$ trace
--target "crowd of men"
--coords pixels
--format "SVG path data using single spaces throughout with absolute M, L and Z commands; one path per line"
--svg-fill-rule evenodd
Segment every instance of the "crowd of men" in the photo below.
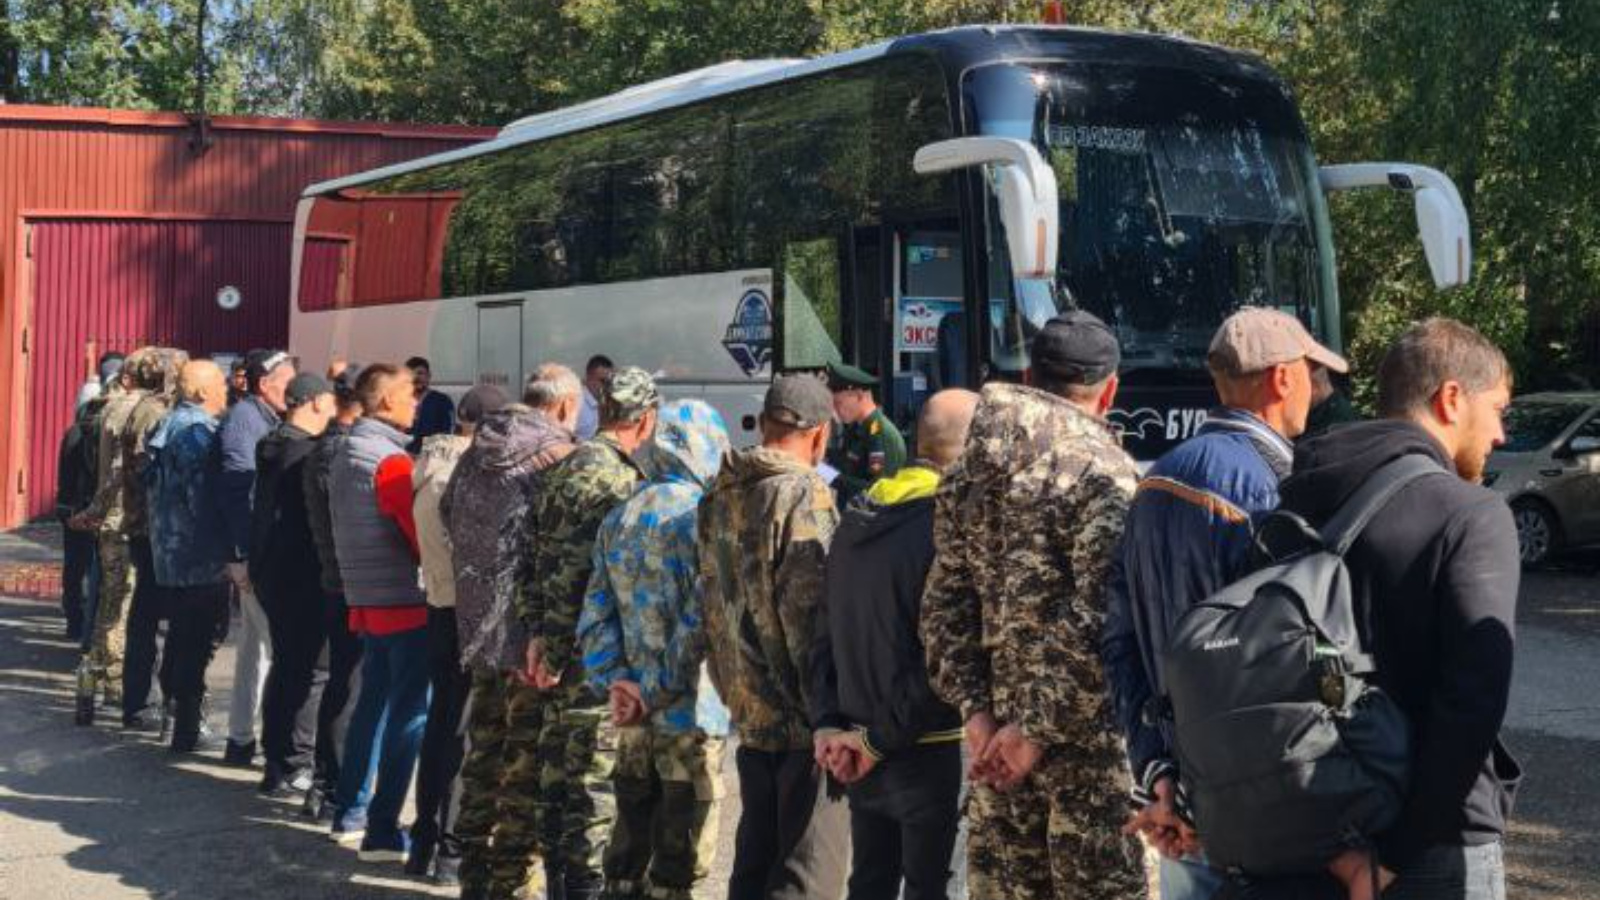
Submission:
M 1477 483 L 1512 386 L 1504 355 L 1470 328 L 1443 318 L 1417 324 L 1390 349 L 1377 373 L 1378 421 L 1329 424 L 1328 376 L 1348 366 L 1283 312 L 1245 308 L 1219 328 L 1207 359 L 1221 402 L 1198 433 L 1141 474 L 1105 418 L 1116 400 L 1121 353 L 1113 330 L 1085 311 L 1057 316 L 1033 338 L 1029 383 L 937 392 L 924 403 L 908 446 L 872 399 L 870 375 L 846 366 L 777 377 L 764 396 L 757 446 L 734 448 L 721 414 L 699 399 L 666 400 L 651 374 L 597 356 L 580 376 L 556 362 L 540 365 L 515 401 L 494 385 L 475 386 L 456 403 L 430 389 L 426 359 L 300 374 L 285 352 L 250 353 L 232 385 L 216 363 L 153 347 L 102 364 L 105 393 L 85 402 L 63 448 L 62 516 L 68 527 L 67 570 L 98 599 L 68 592 L 68 624 L 84 638 L 79 721 L 109 705 L 126 729 L 163 731 L 176 753 L 219 751 L 236 766 L 264 756 L 263 794 L 304 798 L 304 811 L 368 861 L 393 861 L 475 898 L 687 898 L 708 871 L 725 739 L 731 734 L 741 805 L 727 897 L 925 899 L 948 896 L 959 825 L 967 818 L 968 894 L 975 898 L 1106 898 L 1167 897 L 1503 898 L 1500 841 L 1518 771 L 1497 737 L 1507 702 L 1519 559 L 1509 511 Z M 1429 459 L 1442 477 L 1413 481 L 1346 554 L 1381 686 L 1408 719 L 1412 773 L 1397 817 L 1312 873 L 1239 873 L 1207 865 L 1205 828 L 1187 807 L 1160 663 L 1180 617 L 1253 566 L 1254 524 L 1281 507 L 1320 527 L 1384 464 L 1409 454 Z M 230 602 L 238 605 L 237 652 L 226 740 L 207 730 L 205 670 L 229 626 Z M 415 780 L 416 820 L 399 821 Z

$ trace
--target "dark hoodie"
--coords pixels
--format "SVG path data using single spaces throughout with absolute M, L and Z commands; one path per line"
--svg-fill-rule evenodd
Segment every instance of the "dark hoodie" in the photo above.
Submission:
M 826 627 L 819 629 L 812 658 L 813 720 L 818 726 L 862 729 L 871 753 L 889 757 L 925 743 L 961 740 L 962 723 L 958 712 L 935 695 L 929 683 L 919 625 L 924 582 L 934 557 L 933 528 L 937 472 L 918 461 L 856 498 L 844 514 L 833 539 L 827 564 L 826 587 L 821 615 Z
M 515 541 L 543 471 L 573 452 L 574 435 L 538 411 L 516 404 L 486 416 L 475 431 L 473 443 L 460 458 L 440 500 L 440 515 L 451 541 L 455 570 L 458 631 L 463 664 L 481 671 L 503 671 L 521 667 L 527 636 L 513 609 Z M 507 535 L 513 539 L 509 547 L 501 547 Z
M 1389 420 L 1346 425 L 1298 447 L 1293 476 L 1282 485 L 1283 507 L 1320 526 L 1376 469 L 1405 454 L 1423 454 L 1435 460 L 1450 476 L 1427 476 L 1403 488 L 1359 537 L 1347 557 L 1357 603 L 1378 667 L 1377 683 L 1403 707 L 1412 727 L 1413 778 L 1399 822 L 1378 840 L 1382 864 L 1399 871 L 1428 846 L 1485 844 L 1502 836 L 1521 769 L 1498 741 L 1511 685 L 1515 610 L 1520 572 L 1516 532 L 1508 507 L 1494 492 L 1454 477 L 1454 464 L 1437 442 L 1415 423 Z
M 249 572 L 252 583 L 265 587 L 269 593 L 302 592 L 304 597 L 287 597 L 321 604 L 318 589 L 322 580 L 322 568 L 310 522 L 305 489 L 305 469 L 317 446 L 316 437 L 285 421 L 257 443 L 249 547 Z

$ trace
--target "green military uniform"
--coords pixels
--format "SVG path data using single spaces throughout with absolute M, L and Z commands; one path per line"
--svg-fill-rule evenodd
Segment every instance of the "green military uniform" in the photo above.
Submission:
M 984 388 L 964 456 L 946 475 L 938 494 L 935 523 L 936 558 L 926 582 L 921 627 L 931 684 L 941 698 L 959 708 L 964 719 L 986 711 L 1002 724 L 1015 724 L 1044 752 L 1041 762 L 1014 790 L 1001 794 L 984 785 L 974 786 L 968 807 L 969 893 L 974 900 L 1063 900 L 1090 897 L 1100 900 L 1141 900 L 1147 895 L 1140 843 L 1120 833 L 1130 782 L 1119 732 L 1115 727 L 1097 646 L 1104 618 L 1104 583 L 1138 476 L 1132 460 L 1118 445 L 1105 423 L 1058 396 L 1027 387 L 996 384 Z
M 462 875 L 463 897 L 543 897 L 546 882 L 535 851 L 549 852 L 541 842 L 544 830 L 539 793 L 542 776 L 540 741 L 545 719 L 546 696 L 535 688 L 521 683 L 511 674 L 480 669 L 474 671 L 467 718 L 469 749 L 462 766 L 463 795 L 456 826 L 464 845 Z
M 840 472 L 834 483 L 841 507 L 860 494 L 880 478 L 895 475 L 904 465 L 907 457 L 905 441 L 899 430 L 880 408 L 875 410 L 861 422 L 845 425 L 841 430 L 837 442 L 828 455 L 828 463 Z M 834 391 L 853 389 L 871 390 L 878 383 L 875 378 L 857 367 L 835 364 L 828 368 L 830 388 Z
M 524 571 L 533 579 L 518 590 L 518 612 L 531 638 L 541 643 L 545 668 L 560 675 L 560 684 L 550 691 L 537 747 L 518 748 L 536 754 L 543 765 L 537 815 L 548 848 L 547 865 L 560 871 L 569 894 L 597 890 L 601 883 L 601 862 L 614 815 L 611 781 L 616 739 L 604 701 L 586 685 L 577 646 L 577 626 L 593 567 L 592 554 L 598 531 L 607 513 L 630 497 L 643 481 L 643 474 L 613 436 L 604 430 L 546 472 L 528 513 Z M 653 379 L 642 370 L 626 366 L 609 377 L 601 399 L 601 423 L 633 421 L 660 403 Z

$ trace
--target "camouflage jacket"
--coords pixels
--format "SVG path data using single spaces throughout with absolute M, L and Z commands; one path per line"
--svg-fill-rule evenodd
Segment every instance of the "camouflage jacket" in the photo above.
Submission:
M 131 538 L 148 536 L 149 531 L 149 513 L 145 491 L 146 444 L 158 423 L 172 410 L 174 401 L 170 393 L 152 392 L 145 395 L 132 409 L 120 438 L 121 473 L 123 482 L 123 532 Z
M 578 619 L 593 568 L 592 555 L 600 525 L 608 513 L 632 495 L 642 480 L 642 473 L 611 435 L 602 432 L 545 472 L 526 518 L 524 549 L 520 563 L 518 611 L 531 637 L 542 641 L 547 669 L 563 674 L 563 687 L 577 690 L 581 674 L 576 648 Z
M 540 412 L 516 405 L 486 416 L 477 429 L 472 443 L 457 464 L 440 501 L 440 514 L 451 541 L 454 557 L 458 637 L 463 665 L 479 671 L 504 671 L 523 667 L 528 635 L 515 609 L 523 547 L 525 518 L 544 471 L 574 450 L 574 435 Z
M 97 466 L 96 493 L 85 515 L 101 522 L 101 532 L 121 532 L 124 516 L 124 502 L 121 446 L 123 433 L 133 409 L 147 395 L 147 391 L 136 389 L 121 391 L 107 402 L 96 421 L 97 435 Z
M 578 628 L 586 679 L 602 695 L 617 680 L 637 682 L 657 730 L 682 733 L 697 727 L 696 704 L 700 670 L 705 651 L 696 544 L 696 511 L 703 493 L 716 474 L 730 443 L 723 417 L 703 401 L 672 402 L 662 408 L 655 435 L 640 453 L 640 463 L 652 480 L 605 518 L 594 547 L 593 570 Z
M 1115 758 L 1120 752 L 1097 648 L 1105 613 L 1105 580 L 1135 486 L 1137 469 L 1104 424 L 1063 399 L 1026 387 L 997 383 L 984 388 L 963 458 L 947 473 L 937 495 L 934 531 L 936 556 L 925 587 L 921 625 L 931 683 L 937 693 L 967 716 L 987 710 L 1000 722 L 1018 724 L 1030 739 L 1048 749 L 1072 746 L 1099 757 L 1109 741 Z
M 712 675 L 744 746 L 767 751 L 801 750 L 811 747 L 809 657 L 824 588 L 826 552 L 839 520 L 832 490 L 813 469 L 787 455 L 756 446 L 730 453 L 698 512 L 699 559 Z
M 156 580 L 166 588 L 218 584 L 224 580 L 224 566 L 232 554 L 223 525 L 219 491 L 220 457 L 218 450 L 218 420 L 196 404 L 184 402 L 159 422 L 146 443 L 148 461 L 143 474 L 150 509 L 149 528 Z

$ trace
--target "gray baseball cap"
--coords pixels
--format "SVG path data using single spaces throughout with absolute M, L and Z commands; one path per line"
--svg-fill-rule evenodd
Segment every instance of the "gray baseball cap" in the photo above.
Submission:
M 832 395 L 826 384 L 816 376 L 805 373 L 793 373 L 778 377 L 766 393 L 762 415 L 773 422 L 804 430 L 812 429 L 830 420 L 833 414 Z

